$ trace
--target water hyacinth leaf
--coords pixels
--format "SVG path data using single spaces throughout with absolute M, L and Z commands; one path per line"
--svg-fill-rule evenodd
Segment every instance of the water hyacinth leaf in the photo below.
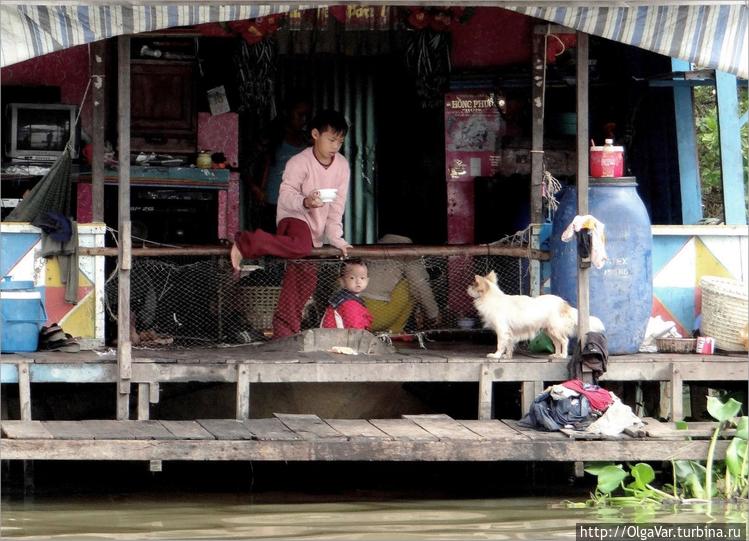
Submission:
M 739 438 L 745 441 L 749 440 L 749 417 L 743 416 L 738 418 L 736 425 L 736 429 L 735 438 Z
M 646 489 L 648 484 L 652 482 L 655 478 L 655 474 L 653 469 L 649 464 L 643 463 L 639 463 L 632 467 L 630 472 L 636 481 L 633 484 L 635 488 L 642 490 Z
M 601 469 L 598 475 L 598 482 L 597 489 L 604 493 L 610 493 L 617 488 L 620 484 L 628 475 L 621 467 L 610 465 Z
M 720 422 L 724 422 L 736 416 L 741 411 L 741 403 L 730 397 L 724 404 L 716 397 L 708 397 L 707 402 L 707 409 L 711 416 Z
M 598 476 L 603 469 L 607 467 L 612 466 L 620 468 L 623 466 L 619 465 L 615 465 L 612 463 L 596 463 L 588 465 L 584 468 L 585 472 L 595 476 Z
M 696 474 L 692 473 L 686 477 L 683 483 L 685 487 L 689 489 L 691 493 L 693 498 L 704 499 L 705 497 L 705 488 Z
M 741 439 L 733 438 L 727 448 L 725 460 L 728 471 L 735 477 L 739 477 L 746 474 L 746 472 L 741 473 L 744 457 L 747 452 L 747 441 Z
M 707 471 L 704 466 L 696 462 L 688 460 L 677 460 L 673 462 L 673 466 L 677 480 L 684 481 L 689 475 L 694 474 L 703 479 Z

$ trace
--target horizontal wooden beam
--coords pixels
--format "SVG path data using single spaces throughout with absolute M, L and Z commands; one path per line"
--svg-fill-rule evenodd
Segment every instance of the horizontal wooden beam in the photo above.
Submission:
M 513 382 L 532 381 L 562 381 L 568 378 L 566 362 L 532 358 L 519 358 L 512 361 L 490 362 L 484 357 L 472 356 L 444 358 L 424 356 L 409 360 L 404 359 L 386 360 L 358 358 L 321 362 L 291 353 L 283 360 L 228 359 L 224 362 L 161 362 L 157 359 L 134 358 L 132 365 L 132 383 L 177 382 L 236 382 L 237 364 L 247 364 L 249 383 L 269 383 L 422 382 L 478 382 L 483 369 L 487 381 Z M 662 360 L 622 360 L 610 359 L 607 373 L 602 376 L 602 381 L 670 381 L 672 364 L 677 365 L 684 381 L 744 381 L 749 379 L 749 363 L 736 357 L 727 362 L 722 356 L 678 356 L 673 363 Z M 68 363 L 34 363 L 27 359 L 20 362 L 29 362 L 30 383 L 72 382 L 79 383 L 108 383 L 116 381 L 116 366 L 113 361 Z M 11 363 L 6 356 L 0 366 L 1 383 L 18 383 L 17 362 Z M 685 357 L 694 357 L 694 361 L 683 360 Z
M 545 261 L 550 259 L 550 253 L 542 250 L 533 250 L 523 247 L 485 244 L 475 245 L 445 245 L 435 246 L 413 245 L 385 245 L 380 244 L 355 246 L 347 251 L 349 257 L 385 258 L 396 257 L 461 256 L 503 256 L 520 257 Z M 186 246 L 171 248 L 132 248 L 132 255 L 136 257 L 197 256 L 224 256 L 228 257 L 230 248 L 218 246 Z M 114 248 L 80 247 L 79 255 L 116 257 L 118 249 Z M 331 247 L 313 248 L 310 258 L 337 258 L 341 255 L 338 249 Z
M 675 459 L 702 460 L 707 456 L 709 441 L 668 441 L 646 440 L 587 441 L 576 440 L 530 441 L 512 441 L 512 445 L 499 445 L 493 440 L 416 441 L 361 440 L 305 441 L 207 440 L 59 440 L 44 439 L 25 440 L 1 439 L 0 452 L 4 460 L 132 460 L 271 461 L 549 461 L 557 462 L 590 461 L 666 461 Z M 723 460 L 728 441 L 718 441 L 715 458 Z

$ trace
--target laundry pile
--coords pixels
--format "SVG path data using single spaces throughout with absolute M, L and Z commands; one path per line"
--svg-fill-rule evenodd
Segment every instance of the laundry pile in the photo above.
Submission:
M 642 421 L 633 413 L 630 407 L 623 404 L 616 395 L 594 384 L 585 383 L 578 379 L 572 379 L 559 384 L 550 386 L 535 398 L 529 412 L 519 422 L 520 426 L 548 431 L 557 431 L 564 428 L 585 431 L 589 433 L 610 436 L 615 436 L 634 425 L 642 425 Z

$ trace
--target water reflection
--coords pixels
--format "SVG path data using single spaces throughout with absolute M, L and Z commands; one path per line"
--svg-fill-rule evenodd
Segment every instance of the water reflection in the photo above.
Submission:
M 116 497 L 37 498 L 32 502 L 3 501 L 1 533 L 3 538 L 46 539 L 139 539 L 160 540 L 183 539 L 282 539 L 413 540 L 434 539 L 501 540 L 574 539 L 576 522 L 641 522 L 646 521 L 692 523 L 747 521 L 748 504 L 714 505 L 710 517 L 700 505 L 663 508 L 594 509 L 588 508 L 570 508 L 559 499 L 543 498 L 515 498 L 474 500 L 370 501 L 311 503 L 276 503 L 251 497 L 221 494 L 161 495 L 134 495 Z

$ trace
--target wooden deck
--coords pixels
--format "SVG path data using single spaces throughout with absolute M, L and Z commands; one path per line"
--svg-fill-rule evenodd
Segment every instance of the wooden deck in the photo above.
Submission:
M 542 432 L 519 427 L 514 420 L 455 420 L 445 415 L 404 416 L 400 419 L 321 419 L 314 415 L 276 414 L 274 418 L 241 420 L 227 419 L 208 419 L 193 421 L 125 421 L 103 420 L 75 421 L 1 421 L 0 455 L 6 460 L 20 460 L 245 461 L 582 461 L 659 461 L 675 459 L 703 460 L 707 453 L 713 423 L 692 423 L 689 430 L 676 430 L 673 424 L 646 419 L 645 430 L 613 438 L 599 439 L 586 433 L 567 430 L 563 432 Z M 718 442 L 716 458 L 724 458 L 728 441 Z
M 225 348 L 177 350 L 133 350 L 131 382 L 138 388 L 138 420 L 149 420 L 151 403 L 158 403 L 160 385 L 178 382 L 226 382 L 236 384 L 236 419 L 250 419 L 250 394 L 253 383 L 427 382 L 478 382 L 477 415 L 478 419 L 490 419 L 492 411 L 492 382 L 516 382 L 520 386 L 523 413 L 546 383 L 568 380 L 566 361 L 550 360 L 545 357 L 517 357 L 510 361 L 497 361 L 484 357 L 489 346 L 437 344 L 434 349 L 408 349 L 385 355 L 363 355 L 353 356 L 322 352 L 293 353 L 283 352 L 260 352 L 252 346 Z M 667 388 L 662 409 L 671 412 L 671 419 L 683 419 L 682 385 L 690 381 L 745 381 L 749 379 L 749 363 L 745 356 L 706 356 L 694 354 L 638 354 L 610 357 L 608 371 L 601 381 L 656 381 L 665 383 Z M 21 420 L 31 420 L 31 383 L 64 382 L 87 383 L 117 383 L 117 367 L 114 353 L 100 354 L 91 351 L 76 353 L 37 352 L 24 354 L 0 355 L 0 382 L 18 384 L 21 401 Z

